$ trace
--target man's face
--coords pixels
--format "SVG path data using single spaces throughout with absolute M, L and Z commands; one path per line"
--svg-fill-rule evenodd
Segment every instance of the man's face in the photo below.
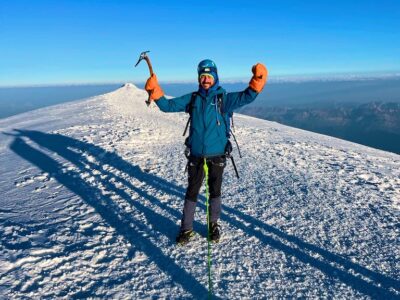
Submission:
M 203 89 L 207 90 L 214 85 L 214 80 L 212 76 L 205 75 L 203 74 L 200 78 L 199 80 L 200 84 L 201 85 Z

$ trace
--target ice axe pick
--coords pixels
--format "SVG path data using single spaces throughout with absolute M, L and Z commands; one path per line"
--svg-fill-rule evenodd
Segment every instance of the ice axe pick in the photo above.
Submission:
M 149 58 L 147 54 L 148 53 L 151 51 L 145 51 L 141 53 L 137 62 L 135 65 L 136 68 L 140 62 L 144 59 L 147 63 L 149 68 L 150 74 L 151 77 L 153 75 L 153 71 L 151 63 Z M 147 106 L 149 106 L 151 102 L 150 96 L 150 92 L 149 95 L 149 97 L 147 101 L 146 102 Z

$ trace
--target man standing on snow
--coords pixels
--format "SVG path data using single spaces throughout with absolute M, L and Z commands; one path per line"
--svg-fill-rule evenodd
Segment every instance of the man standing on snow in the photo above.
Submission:
M 180 231 L 176 239 L 178 244 L 186 244 L 194 234 L 193 225 L 197 197 L 204 178 L 203 164 L 206 159 L 209 172 L 208 184 L 210 193 L 209 237 L 213 241 L 218 243 L 220 236 L 218 221 L 221 211 L 221 190 L 223 170 L 226 164 L 226 153 L 229 135 L 229 117 L 234 110 L 252 102 L 262 90 L 266 82 L 268 74 L 266 67 L 261 62 L 253 66 L 252 71 L 253 75 L 247 88 L 241 92 L 227 93 L 219 84 L 216 64 L 211 60 L 207 59 L 200 62 L 198 66 L 198 76 L 199 88 L 197 92 L 170 99 L 164 98 L 164 93 L 158 83 L 155 73 L 147 81 L 145 87 L 151 98 L 163 112 L 189 112 L 191 117 L 190 128 L 190 133 L 186 143 L 190 150 L 190 154 L 188 158 L 188 185 L 185 197 Z

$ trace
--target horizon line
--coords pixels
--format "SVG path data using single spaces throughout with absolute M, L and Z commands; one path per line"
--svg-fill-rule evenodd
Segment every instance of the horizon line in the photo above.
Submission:
M 308 74 L 278 75 L 269 77 L 268 82 L 271 83 L 295 83 L 299 82 L 326 81 L 355 81 L 368 80 L 381 79 L 400 78 L 400 71 L 394 71 L 392 72 L 368 72 L 358 73 L 354 72 L 350 73 L 328 73 L 324 74 L 322 73 Z M 113 85 L 123 85 L 127 83 L 132 83 L 136 85 L 140 85 L 145 84 L 145 81 L 129 80 L 118 80 L 113 81 L 98 81 L 76 82 L 41 83 L 2 84 L 0 84 L 0 88 L 18 88 L 41 87 L 56 87 L 79 86 Z M 192 79 L 185 80 L 181 79 L 182 80 L 159 80 L 160 84 L 197 84 L 197 81 Z M 221 80 L 223 84 L 248 83 L 249 78 L 239 77 L 230 77 L 225 80 Z

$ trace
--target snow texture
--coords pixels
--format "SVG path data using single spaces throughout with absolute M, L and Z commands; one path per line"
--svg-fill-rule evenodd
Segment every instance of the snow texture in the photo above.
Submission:
M 169 114 L 161 113 L 154 104 L 148 107 L 144 104 L 147 94 L 130 83 L 113 92 L 71 103 L 54 106 L 0 120 L 0 299 L 56 298 L 183 299 L 187 298 L 204 299 L 208 296 L 206 224 L 204 189 L 197 204 L 195 229 L 199 233 L 191 245 L 180 247 L 175 245 L 186 184 L 184 148 L 182 134 L 188 115 L 181 113 Z M 333 138 L 237 114 L 235 120 L 236 132 L 244 158 L 236 160 L 241 177 L 237 179 L 229 162 L 224 175 L 223 192 L 222 241 L 212 246 L 213 297 L 223 299 L 310 298 L 385 299 L 400 298 L 399 233 L 400 185 L 400 156 Z

